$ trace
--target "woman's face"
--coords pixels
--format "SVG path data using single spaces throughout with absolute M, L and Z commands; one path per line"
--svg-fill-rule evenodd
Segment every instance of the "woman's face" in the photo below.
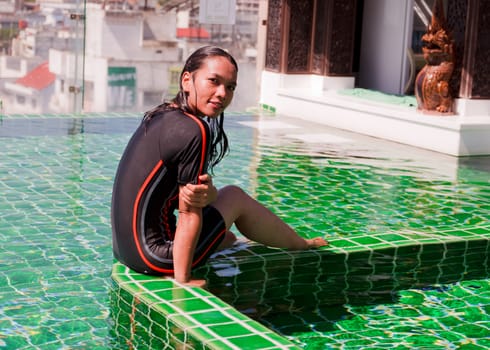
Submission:
M 230 103 L 231 103 L 237 83 L 237 72 L 234 65 L 225 57 L 219 56 L 212 56 L 204 60 L 200 68 L 192 73 L 188 72 L 184 72 L 182 76 L 182 85 L 184 92 L 188 93 L 188 104 L 199 116 L 207 116 L 213 118 L 219 116 Z

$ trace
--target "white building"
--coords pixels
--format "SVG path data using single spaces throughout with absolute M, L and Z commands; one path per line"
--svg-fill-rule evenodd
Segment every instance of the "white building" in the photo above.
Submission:
M 172 70 L 181 60 L 176 38 L 176 12 L 162 13 L 121 8 L 106 7 L 102 4 L 88 3 L 86 11 L 85 52 L 78 54 L 72 50 L 50 50 L 50 70 L 57 75 L 54 96 L 51 107 L 61 111 L 78 110 L 77 106 L 83 97 L 83 111 L 89 112 L 122 111 L 142 111 L 159 103 L 167 96 Z M 82 79 L 84 82 L 82 92 Z
M 9 106 L 9 113 L 38 114 L 43 113 L 49 110 L 48 104 L 53 92 L 55 76 L 49 70 L 48 62 L 44 62 L 39 65 L 22 76 L 11 82 L 6 82 L 4 88 L 7 93 L 7 98 L 4 103 Z M 21 67 L 26 67 L 27 63 L 24 61 Z
M 13 13 L 19 10 L 20 10 L 22 2 L 21 0 L 0 0 L 0 13 Z

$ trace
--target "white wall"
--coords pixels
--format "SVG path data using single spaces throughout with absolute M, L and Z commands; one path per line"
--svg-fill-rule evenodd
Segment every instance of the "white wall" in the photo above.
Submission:
M 128 12 L 120 11 L 106 11 L 92 4 L 87 7 L 87 17 L 86 36 L 86 56 L 103 57 L 109 59 L 129 61 L 160 62 L 175 62 L 179 59 L 176 37 L 176 21 L 174 12 L 165 14 L 161 13 Z M 144 27 L 154 35 L 153 40 L 143 40 Z
M 119 18 L 107 14 L 102 26 L 102 34 L 100 34 L 101 48 L 100 56 L 109 57 L 116 59 L 136 59 L 138 55 L 142 37 L 142 16 L 133 18 Z
M 16 56 L 12 56 L 0 55 L 0 79 L 17 79 L 24 76 L 44 61 L 43 59 L 39 58 L 31 59 L 27 59 Z
M 407 76 L 407 61 L 406 51 L 410 44 L 409 38 L 412 32 L 413 12 L 413 0 L 365 0 L 364 7 L 361 52 L 359 79 L 359 87 L 381 91 L 387 93 L 402 94 Z
M 88 56 L 100 56 L 104 42 L 101 39 L 104 34 L 104 30 L 103 26 L 105 13 L 91 4 L 87 4 L 87 24 L 85 27 L 86 34 L 85 37 L 85 54 Z

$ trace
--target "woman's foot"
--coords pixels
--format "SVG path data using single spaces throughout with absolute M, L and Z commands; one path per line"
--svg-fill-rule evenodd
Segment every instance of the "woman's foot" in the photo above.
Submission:
M 321 246 L 326 246 L 330 243 L 321 237 L 314 237 L 316 238 L 309 239 L 305 239 L 308 248 L 306 249 L 316 248 L 323 247 Z

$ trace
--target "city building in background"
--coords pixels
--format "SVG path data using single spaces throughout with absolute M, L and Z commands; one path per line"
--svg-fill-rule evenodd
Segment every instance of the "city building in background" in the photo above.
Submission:
M 186 57 L 198 47 L 209 44 L 219 45 L 228 50 L 244 65 L 240 77 L 244 85 L 253 84 L 254 88 L 232 105 L 236 108 L 245 108 L 256 103 L 255 84 L 251 79 L 255 79 L 255 65 L 257 30 L 258 1 L 233 1 L 234 23 L 200 23 L 199 16 L 200 1 L 120 1 L 116 0 L 77 2 L 70 0 L 38 0 L 33 2 L 0 0 L 1 25 L 0 58 L 0 98 L 5 113 L 54 113 L 124 111 L 143 111 L 173 97 L 178 89 L 179 74 Z M 205 6 L 222 6 L 219 2 L 214 4 L 210 0 Z

